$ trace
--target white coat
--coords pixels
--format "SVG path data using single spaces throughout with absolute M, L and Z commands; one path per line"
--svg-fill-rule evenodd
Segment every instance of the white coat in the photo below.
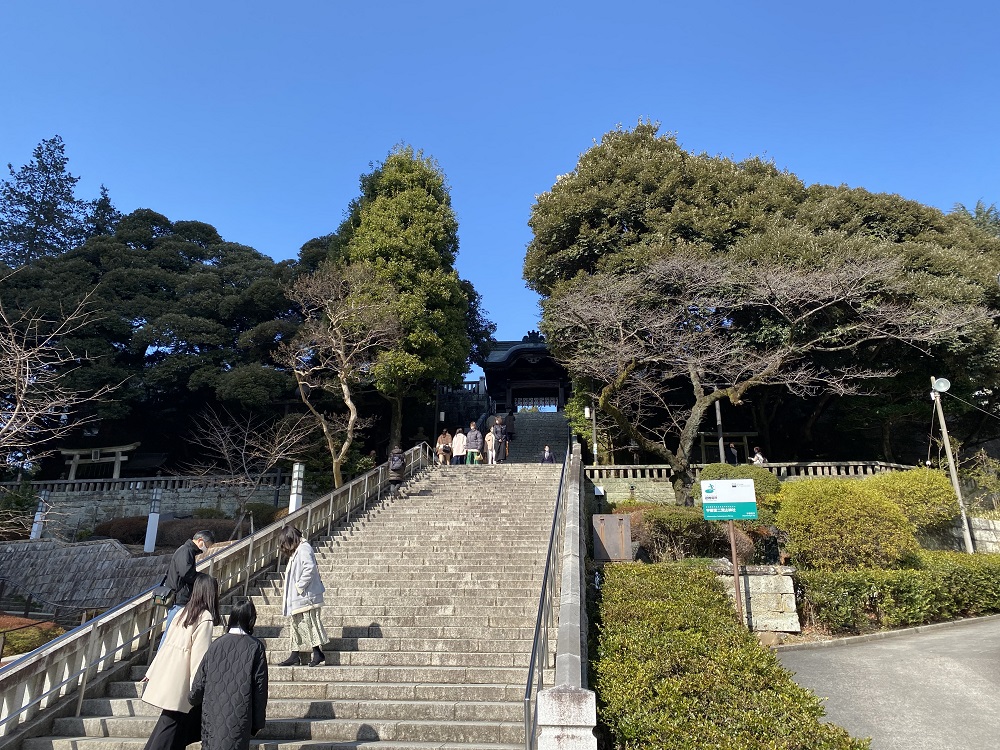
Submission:
M 287 616 L 308 610 L 323 605 L 325 588 L 320 577 L 313 548 L 307 541 L 301 540 L 287 566 L 284 585 L 283 606 L 283 615 Z
M 192 707 L 188 698 L 196 672 L 212 640 L 213 625 L 212 614 L 206 610 L 194 625 L 185 628 L 181 623 L 185 615 L 183 608 L 175 617 L 164 640 L 146 674 L 148 680 L 142 695 L 142 701 L 159 708 L 187 713 Z

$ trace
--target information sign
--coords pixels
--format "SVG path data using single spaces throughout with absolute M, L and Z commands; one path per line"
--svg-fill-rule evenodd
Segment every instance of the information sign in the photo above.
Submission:
M 706 520 L 751 520 L 758 518 L 754 483 L 752 479 L 721 479 L 701 481 L 703 516 Z

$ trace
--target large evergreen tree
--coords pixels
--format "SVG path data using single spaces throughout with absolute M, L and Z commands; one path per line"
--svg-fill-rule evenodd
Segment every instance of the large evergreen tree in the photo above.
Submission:
M 538 198 L 529 221 L 535 233 L 523 266 L 527 282 L 546 297 L 543 325 L 557 354 L 579 366 L 587 357 L 612 356 L 624 367 L 577 368 L 578 386 L 604 398 L 610 407 L 616 386 L 641 382 L 651 397 L 618 420 L 625 436 L 644 426 L 654 431 L 634 436 L 662 444 L 664 451 L 688 453 L 678 442 L 683 426 L 669 427 L 667 406 L 689 410 L 721 395 L 703 386 L 731 381 L 748 385 L 720 394 L 749 417 L 762 439 L 776 441 L 774 453 L 788 459 L 846 450 L 856 458 L 880 453 L 890 460 L 908 435 L 906 427 L 925 418 L 928 374 L 948 374 L 958 395 L 980 394 L 980 403 L 995 410 L 990 393 L 1000 371 L 1000 351 L 990 309 L 999 309 L 1000 241 L 982 225 L 990 218 L 988 210 L 948 214 L 896 196 L 834 186 L 806 186 L 795 176 L 756 158 L 740 162 L 684 151 L 672 137 L 659 136 L 656 124 L 640 123 L 634 130 L 613 130 L 580 158 L 575 169 Z M 858 389 L 791 388 L 771 371 L 762 379 L 749 368 L 741 373 L 720 365 L 712 373 L 664 365 L 694 351 L 650 352 L 648 328 L 624 326 L 620 332 L 636 346 L 632 365 L 625 340 L 614 353 L 606 351 L 610 336 L 586 336 L 577 329 L 591 312 L 579 306 L 581 295 L 605 296 L 628 279 L 642 278 L 668 260 L 716 263 L 721 272 L 741 268 L 746 279 L 766 280 L 771 273 L 797 279 L 831 273 L 830 258 L 859 268 L 873 263 L 890 275 L 872 296 L 829 308 L 830 317 L 811 317 L 807 328 L 781 316 L 792 300 L 808 309 L 824 295 L 813 285 L 814 298 L 776 299 L 769 312 L 746 294 L 733 298 L 737 283 L 711 283 L 708 298 L 689 289 L 688 297 L 702 306 L 702 313 L 687 312 L 689 331 L 701 331 L 697 318 L 713 304 L 729 313 L 713 322 L 715 330 L 737 338 L 741 358 L 809 338 L 819 344 L 797 353 L 798 363 L 818 374 L 864 372 L 868 391 L 880 396 L 847 395 Z M 607 309 L 617 316 L 632 314 L 634 304 L 647 314 L 674 321 L 687 292 L 661 274 L 657 283 L 630 286 L 635 299 Z M 898 319 L 912 321 L 911 312 L 931 325 L 934 311 L 978 310 L 975 325 L 894 330 L 886 317 L 875 332 L 863 317 L 868 306 L 877 311 L 898 303 L 907 312 Z M 709 264 L 690 283 L 710 282 Z M 850 340 L 850 333 L 868 328 L 869 338 Z M 807 436 L 824 435 L 824 445 L 811 445 Z M 893 378 L 867 378 L 880 372 L 894 372 Z M 670 402 L 656 406 L 652 395 Z
M 444 173 L 435 161 L 407 145 L 394 148 L 385 161 L 361 178 L 361 194 L 349 207 L 348 215 L 335 234 L 306 243 L 299 259 L 307 269 L 325 258 L 342 264 L 369 263 L 378 279 L 396 290 L 395 315 L 403 333 L 397 344 L 382 351 L 371 370 L 375 385 L 392 406 L 390 437 L 394 445 L 401 442 L 404 398 L 431 399 L 435 384 L 457 384 L 465 373 L 471 356 L 482 356 L 496 327 L 483 317 L 479 297 L 470 283 L 459 278 L 454 266 L 458 250 L 458 227 Z
M 8 164 L 10 178 L 0 183 L 0 261 L 13 268 L 21 267 L 39 258 L 63 253 L 79 244 L 85 237 L 86 204 L 75 197 L 74 190 L 79 179 L 67 170 L 68 161 L 62 139 L 57 135 L 50 139 L 44 140 L 34 149 L 31 161 L 16 171 Z
M 55 314 L 63 304 L 89 296 L 89 322 L 65 339 L 69 349 L 87 353 L 90 359 L 68 374 L 68 386 L 84 391 L 122 384 L 97 410 L 102 440 L 128 442 L 141 439 L 146 449 L 170 450 L 187 431 L 192 417 L 208 406 L 248 407 L 265 416 L 277 401 L 294 399 L 294 379 L 270 364 L 270 355 L 281 341 L 294 333 L 296 320 L 282 288 L 290 275 L 289 264 L 278 264 L 249 247 L 224 241 L 212 226 L 194 221 L 172 221 L 146 208 L 120 219 L 114 233 L 95 236 L 74 250 L 34 262 L 6 280 L 0 290 L 7 309 L 37 309 Z

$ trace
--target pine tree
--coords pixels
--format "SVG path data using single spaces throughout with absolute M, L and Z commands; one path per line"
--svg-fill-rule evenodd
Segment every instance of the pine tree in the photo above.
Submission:
M 13 268 L 24 266 L 39 258 L 63 253 L 79 244 L 85 237 L 85 202 L 75 199 L 74 190 L 79 178 L 67 171 L 67 159 L 61 137 L 57 135 L 50 139 L 44 140 L 35 147 L 31 161 L 16 171 L 9 163 L 10 178 L 0 183 L 0 260 Z

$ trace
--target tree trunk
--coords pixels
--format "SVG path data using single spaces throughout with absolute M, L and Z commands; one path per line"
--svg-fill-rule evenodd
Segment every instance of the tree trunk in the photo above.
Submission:
M 403 395 L 394 395 L 388 397 L 391 407 L 390 438 L 390 451 L 395 445 L 405 449 L 402 443 L 402 417 Z M 432 441 L 436 436 L 431 436 Z
M 894 420 L 886 418 L 882 423 L 882 449 L 885 460 L 890 463 L 895 463 L 894 455 L 891 442 L 892 433 L 894 425 Z

